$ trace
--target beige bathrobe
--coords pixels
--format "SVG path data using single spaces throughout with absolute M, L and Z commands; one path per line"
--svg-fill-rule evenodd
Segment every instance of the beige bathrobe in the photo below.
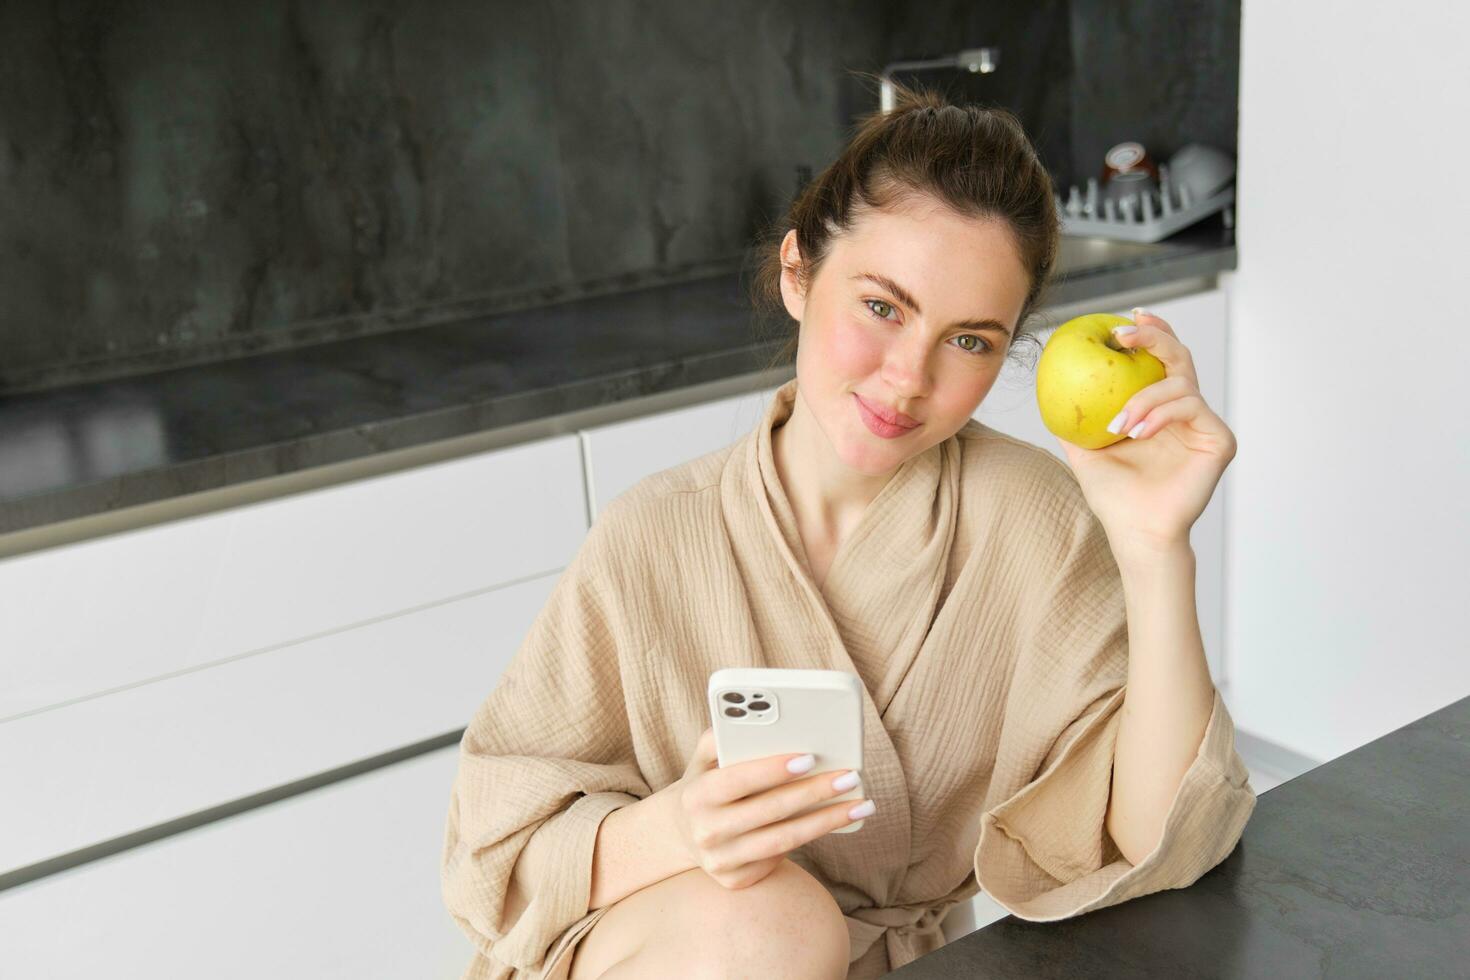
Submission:
M 797 381 L 783 384 L 752 432 L 731 446 L 647 477 L 608 506 L 595 522 L 504 674 L 467 726 L 450 803 L 442 863 L 443 899 L 477 949 L 464 978 L 565 978 L 575 944 L 607 909 L 588 912 L 592 850 L 602 817 L 679 779 L 709 718 L 705 694 L 709 673 L 724 667 L 824 668 L 856 672 L 864 682 L 864 787 L 878 809 L 855 834 L 828 834 L 787 855 L 825 885 L 845 915 L 851 939 L 849 978 L 878 976 L 944 944 L 939 922 L 951 907 L 982 890 L 1019 918 L 1049 922 L 1193 882 L 1232 852 L 1256 800 L 1235 747 L 1232 721 L 1218 693 L 1197 753 L 1173 800 L 1159 845 L 1137 866 L 1123 858 L 1104 827 L 1128 656 L 1124 597 L 1114 556 L 1069 467 L 1049 452 L 971 420 L 954 436 L 903 463 L 839 547 L 822 588 L 816 587 L 772 457 L 771 430 L 789 418 Z

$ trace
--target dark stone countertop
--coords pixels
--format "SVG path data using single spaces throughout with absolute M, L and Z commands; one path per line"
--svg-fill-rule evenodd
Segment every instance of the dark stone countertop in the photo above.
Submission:
M 538 420 L 763 370 L 784 340 L 758 341 L 741 276 L 735 273 L 456 322 L 417 327 L 290 350 L 97 382 L 0 396 L 0 535 Z M 1217 273 L 1236 266 L 1234 235 L 1216 223 L 1206 222 L 1147 247 L 1089 239 L 1068 239 L 1048 301 L 1055 306 Z
M 1181 978 L 1441 978 L 1470 976 L 1470 696 L 1261 794 L 1239 845 L 1224 861 L 1187 888 L 1166 890 L 1059 922 L 1035 923 L 1009 916 L 960 938 L 890 974 L 903 980 L 966 978 L 1160 977 Z

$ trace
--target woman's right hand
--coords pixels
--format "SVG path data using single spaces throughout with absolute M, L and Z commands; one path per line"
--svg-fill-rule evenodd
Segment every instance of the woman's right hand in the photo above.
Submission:
M 729 889 L 747 888 L 772 872 L 789 852 L 814 839 L 855 821 L 848 812 L 866 800 L 846 800 L 797 816 L 791 815 L 813 804 L 845 793 L 852 787 L 837 789 L 831 783 L 847 769 L 813 774 L 793 773 L 786 764 L 804 754 L 792 753 L 755 759 L 719 768 L 712 727 L 701 735 L 693 756 L 682 778 L 668 787 L 672 798 L 673 820 L 689 857 L 715 880 Z

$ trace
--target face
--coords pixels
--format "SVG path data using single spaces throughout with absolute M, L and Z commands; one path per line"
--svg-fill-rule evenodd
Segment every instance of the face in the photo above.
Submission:
M 806 411 L 844 465 L 866 475 L 879 476 L 954 434 L 971 418 L 1000 372 L 1028 290 L 1028 275 L 1005 226 L 995 220 L 959 216 L 937 203 L 914 199 L 888 210 L 867 210 L 847 233 L 838 236 L 808 290 L 803 295 L 791 268 L 800 260 L 793 229 L 782 244 L 782 291 L 788 313 L 799 322 L 796 412 Z M 874 417 L 898 414 L 918 423 L 898 430 Z M 991 320 L 1004 329 L 986 329 L 977 323 Z

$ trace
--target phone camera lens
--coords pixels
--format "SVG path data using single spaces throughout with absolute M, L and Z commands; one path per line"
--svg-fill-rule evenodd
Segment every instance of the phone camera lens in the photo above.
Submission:
M 729 717 L 741 717 L 745 716 L 747 712 L 743 709 L 735 706 L 731 706 L 724 709 L 725 715 Z
M 728 702 L 738 704 L 744 702 L 744 696 L 736 692 L 728 692 L 723 695 L 723 699 Z
M 750 703 L 749 708 L 754 711 L 760 711 L 768 709 L 770 706 L 766 701 L 754 701 Z

